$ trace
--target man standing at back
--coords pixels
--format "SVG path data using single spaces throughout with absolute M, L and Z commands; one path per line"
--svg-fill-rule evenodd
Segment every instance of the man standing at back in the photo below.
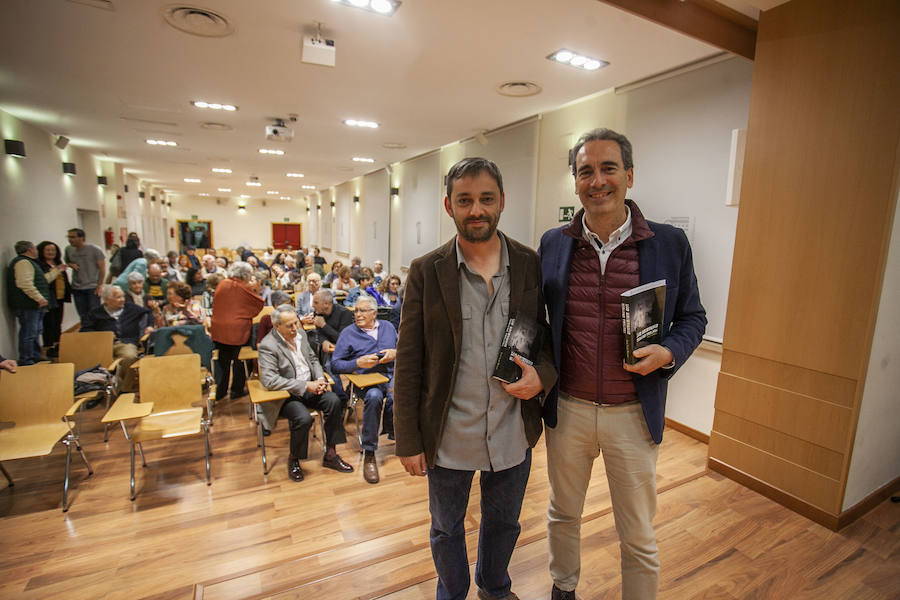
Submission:
M 70 245 L 65 248 L 64 255 L 64 261 L 73 271 L 71 287 L 77 312 L 82 320 L 94 309 L 100 306 L 100 299 L 102 288 L 106 273 L 105 256 L 103 250 L 94 244 L 86 243 L 84 230 L 78 228 L 74 228 L 67 231 L 67 237 Z
M 594 460 L 602 451 L 616 527 L 620 539 L 623 600 L 653 600 L 657 595 L 660 562 L 652 521 L 656 511 L 656 463 L 663 430 L 667 382 L 700 343 L 707 321 L 700 299 L 689 242 L 681 229 L 646 221 L 635 203 L 624 196 L 633 183 L 632 146 L 625 136 L 607 129 L 596 129 L 581 137 L 571 152 L 575 189 L 583 207 L 570 224 L 545 232 L 540 245 L 544 295 L 547 299 L 555 360 L 560 372 L 559 387 L 550 391 L 543 410 L 547 428 L 548 471 L 551 487 L 548 526 L 552 588 L 551 600 L 573 600 L 580 573 L 580 523 Z M 662 342 L 635 350 L 636 365 L 625 365 L 620 293 L 657 279 L 667 280 Z
M 541 435 L 540 397 L 555 384 L 556 376 L 548 351 L 531 367 L 517 358 L 524 375 L 513 384 L 502 384 L 491 376 L 509 317 L 514 314 L 532 319 L 546 329 L 545 309 L 541 289 L 539 259 L 533 250 L 496 231 L 505 200 L 500 172 L 494 162 L 481 158 L 466 158 L 449 169 L 444 207 L 456 224 L 458 235 L 445 245 L 412 262 L 406 286 L 396 360 L 395 401 L 396 453 L 410 475 L 427 476 L 431 516 L 430 544 L 438 577 L 437 600 L 463 600 L 469 588 L 469 564 L 466 549 L 464 520 L 474 473 L 480 470 L 481 520 L 475 580 L 480 600 L 515 599 L 507 567 L 521 529 L 518 520 L 531 465 L 531 450 Z

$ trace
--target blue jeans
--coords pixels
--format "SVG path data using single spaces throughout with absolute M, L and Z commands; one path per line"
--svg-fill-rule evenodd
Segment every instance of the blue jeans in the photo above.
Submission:
M 521 529 L 518 521 L 531 466 L 531 449 L 527 449 L 525 458 L 519 465 L 499 472 L 480 471 L 481 503 L 481 517 L 475 578 L 476 585 L 492 596 L 502 599 L 511 592 L 511 582 L 508 572 L 509 562 Z M 432 518 L 430 544 L 438 579 L 436 600 L 463 600 L 467 595 L 470 583 L 464 523 L 474 471 L 454 470 L 436 466 L 428 469 L 429 506 Z
M 87 290 L 72 290 L 72 295 L 76 310 L 82 322 L 88 314 L 94 309 L 100 306 L 100 299 L 95 292 L 95 287 Z
M 33 309 L 17 309 L 15 313 L 19 323 L 18 349 L 19 357 L 18 364 L 25 366 L 31 365 L 41 360 L 41 349 L 39 339 L 42 333 L 43 323 L 44 309 L 38 308 Z
M 364 450 L 374 452 L 378 448 L 379 427 L 381 423 L 383 433 L 393 434 L 393 398 L 390 389 L 392 382 L 381 384 L 365 389 L 362 440 Z

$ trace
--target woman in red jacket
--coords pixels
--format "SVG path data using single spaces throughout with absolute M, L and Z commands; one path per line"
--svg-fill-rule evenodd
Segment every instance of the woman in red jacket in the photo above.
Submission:
M 262 309 L 264 302 L 258 294 L 258 283 L 254 280 L 252 267 L 246 262 L 238 261 L 229 266 L 229 278 L 221 282 L 216 288 L 214 298 L 214 308 L 210 329 L 212 339 L 218 351 L 218 371 L 216 375 L 216 401 L 223 399 L 231 382 L 230 398 L 234 399 L 245 395 L 246 372 L 237 357 L 241 347 L 250 343 L 252 320 Z

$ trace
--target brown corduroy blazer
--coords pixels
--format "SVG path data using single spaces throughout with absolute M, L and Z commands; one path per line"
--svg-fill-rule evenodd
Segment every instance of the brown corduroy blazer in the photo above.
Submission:
M 436 453 L 440 443 L 455 383 L 462 342 L 462 312 L 459 293 L 456 241 L 455 237 L 445 245 L 413 261 L 406 281 L 396 355 L 394 385 L 394 414 L 397 456 L 412 456 L 424 452 L 428 465 L 433 467 Z M 546 391 L 556 383 L 557 374 L 553 364 L 545 306 L 542 294 L 540 261 L 537 252 L 504 235 L 508 245 L 510 276 L 510 314 L 528 314 L 544 329 L 544 346 L 535 367 Z M 542 433 L 541 410 L 543 393 L 533 399 L 520 401 L 528 444 L 533 447 Z

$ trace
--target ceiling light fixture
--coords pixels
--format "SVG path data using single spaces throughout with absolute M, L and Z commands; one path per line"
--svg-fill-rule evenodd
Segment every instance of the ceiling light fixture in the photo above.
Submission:
M 545 57 L 549 60 L 560 63 L 569 65 L 587 71 L 595 71 L 610 64 L 608 62 L 593 58 L 565 49 L 561 49 Z
M 375 159 L 367 157 L 353 157 L 353 162 L 374 163 Z
M 290 200 L 291 198 L 291 196 L 280 196 L 280 199 L 283 200 Z
M 347 126 L 364 128 L 372 128 L 374 129 L 379 127 L 379 124 L 377 122 L 352 119 L 346 119 L 342 122 Z
M 24 142 L 19 140 L 7 139 L 4 140 L 5 150 L 5 154 L 21 158 L 25 157 L 26 155 Z
M 198 196 L 204 197 L 208 197 L 211 195 L 208 193 L 199 193 Z
M 201 183 L 201 181 L 200 179 L 192 178 L 184 178 L 183 182 L 184 181 L 186 183 Z
M 230 174 L 232 173 L 232 170 L 228 168 L 212 168 L 211 171 L 215 173 Z
M 169 146 L 173 147 L 178 145 L 175 141 L 161 140 L 151 139 L 147 139 L 145 143 L 152 145 Z
M 401 4 L 400 0 L 332 0 L 333 2 L 353 7 L 362 9 L 379 14 L 392 17 Z
M 316 186 L 312 185 L 302 185 L 301 188 L 304 189 L 311 190 L 315 190 L 316 188 Z
M 285 153 L 283 150 L 271 149 L 260 148 L 259 151 L 260 154 L 277 155 L 284 155 Z
M 244 199 L 248 199 L 252 197 L 249 195 L 243 194 L 239 196 L 241 197 L 240 198 Z
M 269 190 L 265 192 L 269 195 L 279 195 L 280 193 L 280 191 Z
M 295 178 L 301 178 L 305 177 L 305 175 L 301 173 L 286 173 L 287 178 L 288 177 Z
M 247 181 L 245 185 L 253 187 L 261 187 L 262 184 L 260 182 L 256 181 Z
M 238 110 L 237 106 L 229 104 L 217 103 L 212 103 L 200 100 L 191 101 L 191 103 L 194 107 L 202 109 L 222 110 L 226 111 L 231 112 Z
M 230 188 L 217 188 L 217 191 L 222 192 L 230 192 L 233 190 Z

